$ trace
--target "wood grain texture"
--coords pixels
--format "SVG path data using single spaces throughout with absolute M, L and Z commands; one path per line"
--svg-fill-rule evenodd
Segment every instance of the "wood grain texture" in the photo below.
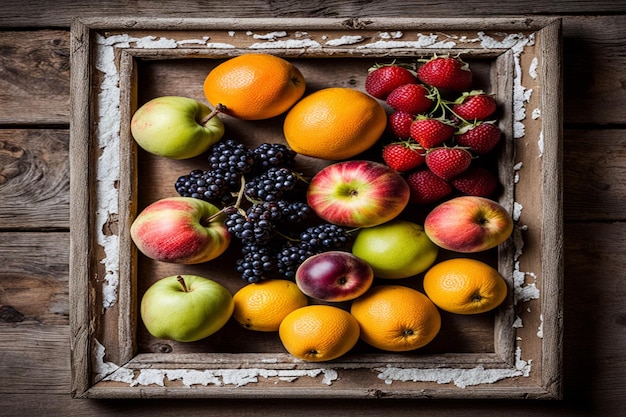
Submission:
M 14 323 L 50 325 L 67 325 L 69 316 L 68 289 L 69 237 L 68 233 L 16 233 L 2 232 L 0 236 L 0 295 L 0 323 Z
M 624 221 L 626 214 L 624 210 L 626 206 L 626 141 L 625 131 L 620 129 L 614 130 L 601 129 L 593 130 L 577 130 L 567 129 L 564 136 L 564 210 L 565 219 L 571 221 Z
M 22 32 L 6 31 L 0 32 L 0 124 L 67 124 L 69 119 L 69 39 L 67 30 L 51 31 Z
M 614 16 L 592 16 L 567 19 L 564 28 L 563 47 L 564 51 L 563 74 L 565 88 L 564 93 L 564 118 L 566 124 L 617 124 L 623 126 L 626 122 L 626 83 L 623 70 L 626 58 L 625 43 L 626 15 L 621 14 Z
M 0 129 L 0 229 L 69 228 L 69 136 L 67 130 L 45 129 L 19 130 Z
M 97 8 L 89 3 L 79 3 L 66 0 L 55 2 L 54 7 L 49 7 L 49 3 L 43 0 L 30 1 L 25 3 L 18 0 L 5 0 L 0 7 L 0 27 L 68 27 L 72 18 L 77 16 L 86 17 L 133 16 L 140 17 L 161 16 L 176 17 L 208 17 L 207 12 L 213 17 L 319 17 L 414 16 L 445 17 L 450 15 L 482 17 L 486 15 L 496 15 L 513 16 L 522 14 L 535 15 L 563 14 L 568 15 L 626 12 L 626 6 L 621 2 L 609 0 L 587 1 L 574 1 L 562 0 L 547 2 L 540 0 L 529 0 L 522 4 L 512 1 L 494 1 L 464 0 L 455 2 L 454 6 L 439 2 L 416 1 L 408 2 L 385 2 L 384 7 L 379 3 L 363 0 L 358 0 L 349 2 L 338 0 L 327 1 L 319 0 L 303 2 L 293 0 L 278 2 L 269 0 L 257 1 L 253 0 L 237 1 L 212 1 L 208 12 L 206 2 L 196 0 L 189 2 L 178 0 L 155 3 L 145 0 L 129 1 L 117 0 L 98 3 Z

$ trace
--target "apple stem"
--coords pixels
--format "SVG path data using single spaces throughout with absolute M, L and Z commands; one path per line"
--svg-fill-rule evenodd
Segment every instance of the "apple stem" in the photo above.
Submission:
M 177 281 L 179 282 L 182 287 L 184 292 L 189 292 L 188 288 L 185 282 L 183 277 L 180 275 L 177 276 Z
M 216 107 L 205 117 L 200 121 L 200 124 L 204 126 L 208 121 L 214 117 L 219 113 L 223 113 L 227 110 L 226 106 L 220 103 L 218 103 Z

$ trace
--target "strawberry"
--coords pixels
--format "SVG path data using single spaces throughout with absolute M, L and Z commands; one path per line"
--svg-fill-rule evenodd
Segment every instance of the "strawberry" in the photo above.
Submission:
M 451 180 L 450 182 L 453 187 L 459 191 L 467 195 L 486 197 L 490 196 L 496 189 L 499 183 L 497 177 L 490 171 L 484 167 L 480 166 L 472 166 L 465 171 Z
M 452 125 L 439 119 L 424 117 L 419 117 L 411 124 L 410 131 L 411 137 L 425 149 L 429 149 L 443 144 L 447 139 L 451 138 L 455 131 L 455 127 Z
M 401 139 L 405 140 L 410 137 L 410 128 L 412 123 L 415 117 L 409 113 L 402 111 L 396 111 L 388 116 L 388 127 L 391 133 L 395 136 Z
M 475 90 L 468 93 L 465 93 L 455 101 L 452 110 L 456 115 L 467 121 L 472 121 L 477 120 L 481 121 L 487 119 L 494 114 L 497 108 L 497 104 L 493 96 L 487 94 L 479 90 Z
M 470 148 L 472 152 L 481 155 L 488 153 L 499 143 L 502 133 L 498 126 L 492 123 L 485 122 L 479 123 L 462 127 L 456 134 L 456 140 L 459 145 Z
M 454 147 L 440 147 L 429 150 L 425 157 L 426 164 L 431 171 L 446 181 L 450 180 L 465 171 L 470 166 L 472 159 L 472 154 L 465 148 L 456 146 Z
M 406 179 L 410 189 L 410 201 L 417 204 L 426 204 L 435 202 L 442 199 L 452 193 L 453 189 L 450 184 L 438 176 L 428 169 L 420 169 L 409 174 Z
M 439 57 L 435 56 L 418 68 L 417 75 L 418 79 L 424 83 L 442 90 L 459 92 L 469 90 L 472 84 L 473 76 L 468 64 L 463 61 L 459 58 L 451 57 Z
M 411 170 L 423 164 L 425 160 L 424 156 L 425 150 L 415 143 L 407 141 L 395 142 L 385 146 L 382 153 L 382 158 L 387 165 L 398 172 L 403 172 Z
M 385 100 L 391 91 L 402 85 L 409 84 L 417 84 L 418 81 L 415 75 L 408 69 L 398 65 L 377 65 L 370 68 L 365 81 L 365 91 L 377 99 Z
M 429 96 L 430 92 L 426 87 L 420 84 L 405 84 L 392 90 L 387 97 L 386 102 L 389 106 L 395 110 L 404 111 L 413 115 L 417 115 L 428 111 L 433 106 L 434 102 Z

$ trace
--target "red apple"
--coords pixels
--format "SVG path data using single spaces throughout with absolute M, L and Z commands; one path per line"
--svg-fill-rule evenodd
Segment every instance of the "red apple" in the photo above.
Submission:
M 229 247 L 231 236 L 227 229 L 223 224 L 224 218 L 217 207 L 205 201 L 189 197 L 172 197 L 159 200 L 146 207 L 136 218 L 132 224 L 130 231 L 132 240 L 143 254 L 159 261 L 183 264 L 196 264 L 211 260 L 222 254 Z
M 374 275 L 371 265 L 349 252 L 339 251 L 328 251 L 307 258 L 298 268 L 295 276 L 296 284 L 305 295 L 323 301 L 338 302 L 351 300 L 357 298 L 368 290 L 372 284 Z
M 384 223 L 394 218 L 401 213 L 408 203 L 410 194 L 409 186 L 401 175 L 386 165 L 375 162 L 363 160 L 352 160 L 332 164 L 322 169 L 311 179 L 307 192 L 307 199 L 308 203 L 320 218 L 337 225 L 351 227 L 370 227 Z
M 424 223 L 425 232 L 434 243 L 442 248 L 457 252 L 470 253 L 482 251 L 495 247 L 504 242 L 511 235 L 513 228 L 513 218 L 502 205 L 488 198 L 472 196 L 462 196 L 445 201 L 434 208 L 427 216 Z

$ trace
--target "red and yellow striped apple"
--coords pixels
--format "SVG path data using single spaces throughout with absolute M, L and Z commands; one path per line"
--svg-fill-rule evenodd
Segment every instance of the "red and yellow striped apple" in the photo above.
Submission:
M 350 160 L 332 164 L 319 171 L 311 180 L 307 190 L 307 202 L 319 217 L 327 221 L 341 226 L 354 227 L 372 227 L 386 222 L 398 216 L 405 208 L 409 200 L 410 192 L 409 187 L 403 177 L 394 170 L 384 164 L 365 160 Z
M 142 211 L 133 222 L 130 230 L 131 238 L 139 250 L 148 257 L 159 261 L 183 264 L 195 264 L 209 261 L 218 257 L 228 248 L 231 238 L 230 234 L 224 224 L 224 216 L 219 213 L 220 209 L 206 201 L 189 197 L 170 197 L 153 202 Z
M 434 208 L 427 216 L 424 223 L 424 229 L 429 238 L 438 246 L 451 251 L 466 253 L 472 253 L 487 250 L 499 245 L 508 239 L 512 232 L 514 226 L 512 217 L 506 209 L 496 201 L 484 197 L 470 196 L 461 196 L 445 201 Z

